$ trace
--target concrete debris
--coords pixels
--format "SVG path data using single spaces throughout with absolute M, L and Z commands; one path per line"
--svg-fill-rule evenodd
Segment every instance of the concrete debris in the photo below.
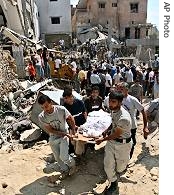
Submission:
M 12 127 L 13 127 L 13 131 L 17 131 L 21 132 L 25 130 L 28 130 L 32 128 L 32 124 L 30 120 L 26 119 L 25 119 L 21 121 L 17 121 L 19 122 L 13 124 Z
M 42 132 L 40 129 L 29 129 L 31 130 L 26 130 L 21 134 L 20 139 L 21 142 L 30 142 L 38 140 L 41 136 Z

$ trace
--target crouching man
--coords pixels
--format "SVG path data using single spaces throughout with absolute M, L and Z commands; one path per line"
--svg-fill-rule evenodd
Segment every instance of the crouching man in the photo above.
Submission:
M 107 141 L 107 143 L 105 147 L 104 168 L 111 186 L 107 188 L 105 192 L 105 195 L 118 195 L 119 193 L 118 182 L 118 173 L 120 173 L 126 170 L 129 160 L 130 153 L 132 144 L 131 139 L 131 118 L 129 113 L 122 106 L 123 96 L 121 93 L 115 92 L 111 92 L 109 95 L 109 107 L 111 111 L 112 120 L 112 124 L 110 128 L 103 133 L 103 138 L 96 140 L 96 143 L 99 144 L 103 141 Z
M 63 106 L 55 105 L 54 106 L 52 101 L 48 96 L 42 95 L 38 97 L 38 102 L 43 110 L 39 115 L 38 117 L 41 125 L 47 132 L 50 136 L 49 139 L 49 143 L 52 150 L 54 156 L 59 166 L 62 173 L 62 174 L 71 175 L 75 170 L 75 163 L 74 159 L 70 156 L 68 152 L 69 148 L 69 138 L 71 141 L 72 137 L 73 136 L 69 134 L 68 129 L 68 125 L 71 127 L 72 133 L 75 131 L 75 123 L 74 119 L 67 109 Z

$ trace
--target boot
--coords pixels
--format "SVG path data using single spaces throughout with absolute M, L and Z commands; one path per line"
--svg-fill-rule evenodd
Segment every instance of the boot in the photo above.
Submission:
M 107 188 L 104 194 L 105 195 L 119 195 L 118 181 L 116 180 L 115 182 L 111 182 L 111 184 L 109 188 Z

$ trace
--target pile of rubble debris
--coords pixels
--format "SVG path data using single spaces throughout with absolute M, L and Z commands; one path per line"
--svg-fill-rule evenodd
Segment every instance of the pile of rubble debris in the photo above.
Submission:
M 2 50 L 4 51 L 0 51 L 0 83 L 0 100 L 4 97 L 2 96 L 13 90 L 13 87 L 17 87 L 16 78 L 17 78 L 16 71 L 16 66 L 15 61 L 11 56 L 9 51 L 8 51 Z
M 8 51 L 1 51 L 0 74 L 0 148 L 9 151 L 17 149 L 26 147 L 26 143 L 31 143 L 36 140 L 40 138 L 42 132 L 39 127 L 36 126 L 30 119 L 30 115 L 33 104 L 36 100 L 39 90 L 45 87 L 47 89 L 51 89 L 51 86 L 48 86 L 48 83 L 53 81 L 51 80 L 47 80 L 40 83 L 31 82 L 27 80 L 25 81 L 19 81 L 15 72 L 15 62 Z

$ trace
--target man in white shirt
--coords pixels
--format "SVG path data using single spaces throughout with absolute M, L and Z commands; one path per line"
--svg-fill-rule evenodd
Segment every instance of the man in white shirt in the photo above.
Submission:
M 132 121 L 131 135 L 133 143 L 132 148 L 130 154 L 130 158 L 132 157 L 134 150 L 134 148 L 136 144 L 136 135 L 137 125 L 136 114 L 136 110 L 137 110 L 142 113 L 143 117 L 143 122 L 144 126 L 143 129 L 144 137 L 146 140 L 149 132 L 147 128 L 147 116 L 144 110 L 144 108 L 140 102 L 139 102 L 137 98 L 132 96 L 128 94 L 129 86 L 129 84 L 125 82 L 121 82 L 123 83 L 119 83 L 116 87 L 116 90 L 124 95 L 124 98 L 122 102 L 123 106 L 130 114 Z
M 111 70 L 109 68 L 106 73 L 105 80 L 106 80 L 105 85 L 106 89 L 105 94 L 105 96 L 108 96 L 110 89 L 112 86 L 112 78 L 110 74 Z
M 98 86 L 98 88 L 101 82 L 101 80 L 98 74 L 97 75 L 97 70 L 94 70 L 90 77 L 90 81 L 93 87 L 94 86 Z
M 126 81 L 129 85 L 129 88 L 133 82 L 133 74 L 131 70 L 132 69 L 127 68 L 125 71 L 125 75 Z
M 35 63 L 36 71 L 37 74 L 36 77 L 38 81 L 42 81 L 44 78 L 44 68 L 43 70 L 44 66 L 44 62 L 42 56 L 42 48 L 40 48 L 37 50 L 37 54 L 35 56 L 36 65 Z
M 116 73 L 115 73 L 113 77 L 114 83 L 116 85 L 122 81 L 119 80 L 123 77 L 122 76 L 119 69 L 118 68 Z
M 69 148 L 69 139 L 72 140 L 72 135 L 75 135 L 75 127 L 76 127 L 74 118 L 70 113 L 64 106 L 54 105 L 52 101 L 49 97 L 44 95 L 40 95 L 38 99 L 39 104 L 43 110 L 39 115 L 38 118 L 41 126 L 49 135 L 49 144 L 51 148 L 55 158 L 62 173 L 62 176 L 71 175 L 75 170 L 75 160 L 70 156 L 68 152 Z M 71 134 L 68 129 L 68 125 L 71 129 Z
M 55 67 L 58 72 L 59 69 L 61 64 L 61 60 L 59 56 L 57 56 L 55 62 Z
M 76 72 L 77 66 L 75 59 L 72 59 L 71 66 L 72 66 L 72 70 L 75 72 Z

